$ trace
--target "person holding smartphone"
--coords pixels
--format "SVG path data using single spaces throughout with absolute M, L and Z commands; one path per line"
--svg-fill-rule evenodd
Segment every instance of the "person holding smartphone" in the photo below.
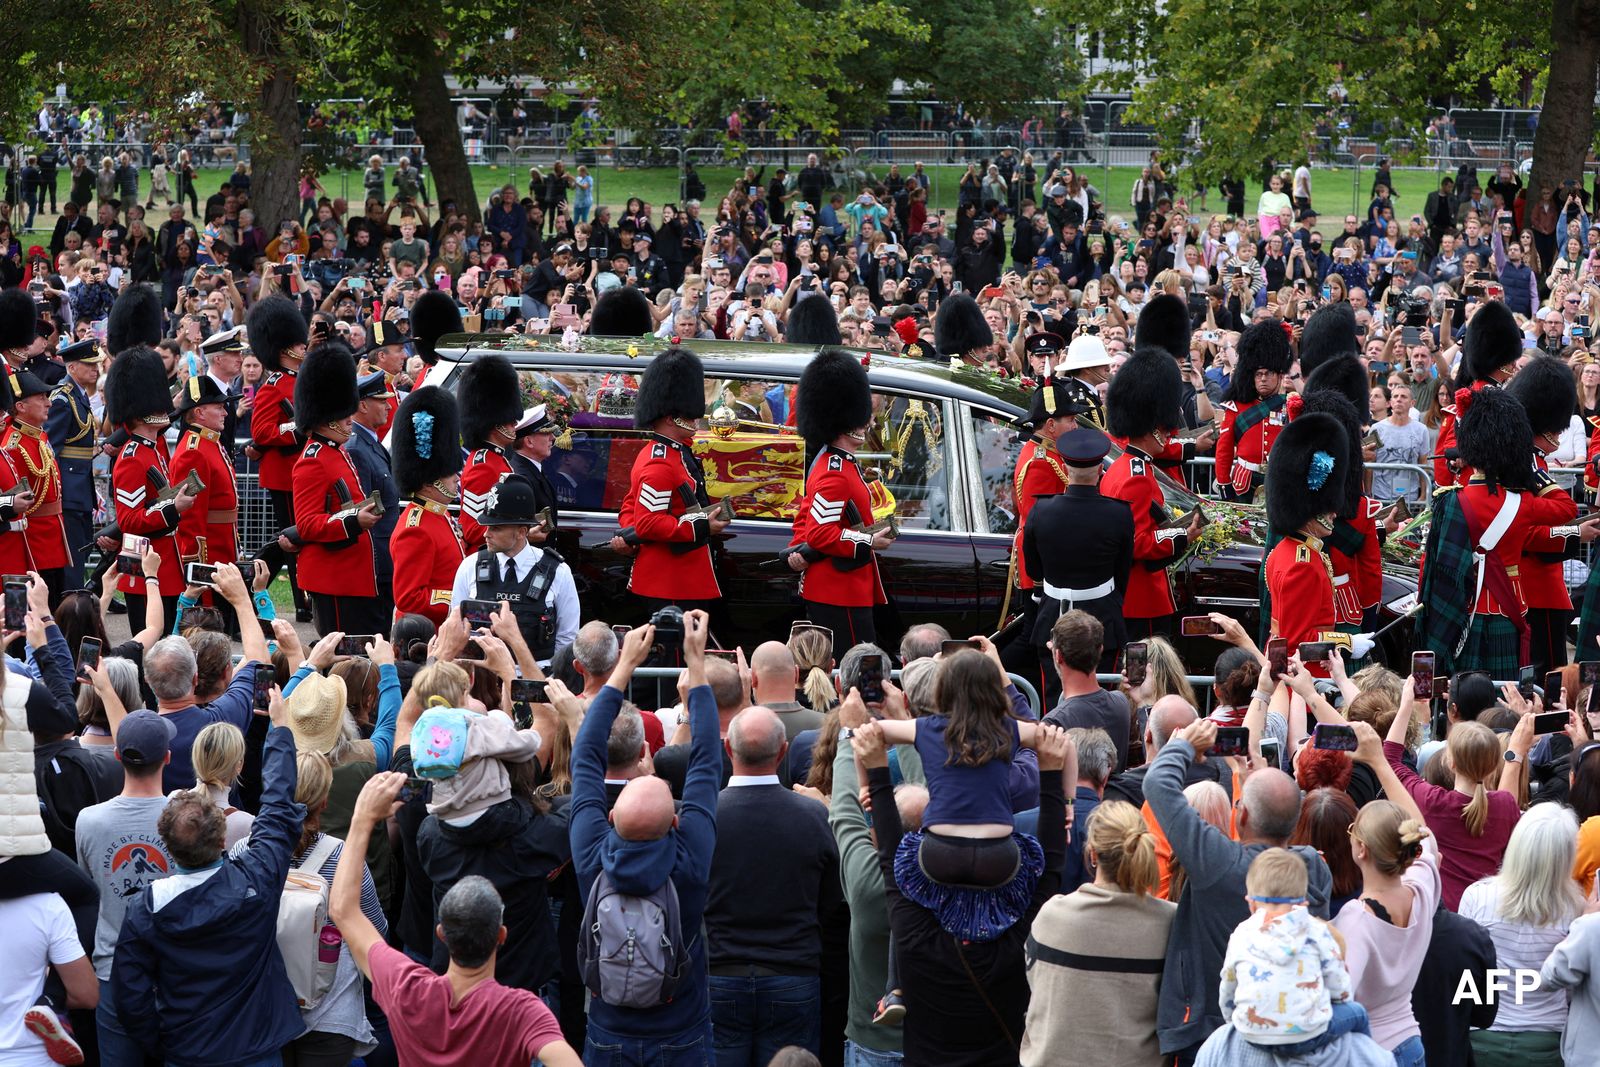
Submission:
M 809 621 L 833 630 L 836 657 L 858 644 L 876 642 L 873 607 L 887 602 L 875 554 L 891 545 L 896 534 L 892 528 L 868 529 L 880 518 L 855 454 L 863 445 L 872 419 L 872 397 L 866 369 L 857 358 L 837 349 L 827 349 L 812 360 L 801 376 L 796 395 L 796 422 L 808 448 L 816 449 L 802 498 L 797 503 L 791 543 L 782 553 L 790 569 L 801 574 L 800 591 Z M 892 499 L 888 504 L 886 518 L 893 515 Z

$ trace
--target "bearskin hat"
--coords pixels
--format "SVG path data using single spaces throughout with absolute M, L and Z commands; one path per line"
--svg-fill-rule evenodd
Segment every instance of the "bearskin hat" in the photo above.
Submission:
M 1138 317 L 1135 332 L 1135 348 L 1154 346 L 1164 349 L 1171 357 L 1180 360 L 1188 360 L 1191 332 L 1191 324 L 1187 305 L 1181 298 L 1164 293 L 1147 300 Z
M 807 365 L 800 378 L 796 396 L 796 422 L 799 433 L 809 446 L 822 447 L 847 432 L 867 425 L 872 420 L 872 399 L 867 372 L 858 358 L 840 349 L 830 348 L 822 351 Z
M 1499 388 L 1484 388 L 1475 392 L 1459 391 L 1456 398 L 1459 456 L 1464 463 L 1487 477 L 1491 483 L 1513 489 L 1530 488 L 1532 471 L 1533 433 L 1528 414 L 1520 401 L 1507 390 Z
M 935 346 L 941 356 L 961 356 L 994 343 L 993 332 L 973 298 L 965 293 L 956 293 L 939 302 L 934 322 Z
M 117 355 L 113 360 L 105 382 L 107 420 L 114 425 L 124 425 L 156 415 L 170 415 L 172 408 L 165 367 L 159 354 L 149 347 L 136 346 Z
M 790 310 L 785 326 L 785 340 L 791 343 L 822 345 L 838 345 L 843 343 L 837 316 L 829 300 L 825 297 L 801 294 Z
M 414 349 L 430 367 L 438 361 L 436 346 L 437 340 L 448 334 L 463 332 L 463 324 L 459 308 L 453 298 L 444 292 L 436 289 L 427 291 L 418 296 L 411 310 L 411 331 Z
M 477 357 L 463 371 L 458 391 L 464 444 L 470 449 L 482 448 L 494 427 L 518 423 L 522 417 L 521 391 L 517 371 L 504 355 L 486 354 Z
M 435 386 L 426 386 L 410 392 L 400 404 L 394 420 L 390 446 L 393 473 L 398 493 L 403 497 L 410 497 L 430 483 L 460 472 L 463 466 L 457 401 L 454 396 Z
M 1302 374 L 1308 377 L 1319 366 L 1328 359 L 1337 355 L 1360 356 L 1360 346 L 1357 339 L 1357 327 L 1354 309 L 1345 301 L 1325 305 L 1314 312 L 1303 328 L 1300 342 L 1299 353 Z
M 38 313 L 33 300 L 25 288 L 0 289 L 0 349 L 17 349 L 32 345 L 36 338 Z
M 247 331 L 251 353 L 269 370 L 281 369 L 281 354 L 284 349 L 308 343 L 309 335 L 307 324 L 299 309 L 293 301 L 281 295 L 272 295 L 258 301 L 248 314 Z
M 1489 380 L 1495 371 L 1516 361 L 1522 355 L 1522 335 L 1511 311 L 1503 302 L 1492 300 L 1483 303 L 1469 321 L 1462 344 L 1462 354 L 1458 374 L 1458 384 L 1465 386 L 1474 381 Z
M 160 298 L 155 288 L 145 283 L 128 287 L 115 301 L 106 324 L 106 347 L 109 352 L 116 354 L 136 345 L 155 347 L 162 338 L 162 312 Z
M 340 341 L 330 341 L 310 350 L 299 368 L 294 387 L 294 412 L 296 428 L 303 434 L 310 434 L 318 427 L 354 414 L 358 406 L 357 371 L 355 358 L 349 346 Z
M 662 417 L 675 417 L 692 420 L 701 418 L 705 414 L 704 369 L 698 356 L 687 348 L 669 347 L 654 357 L 641 378 L 634 406 L 634 425 L 645 430 Z
M 1572 371 L 1564 361 L 1552 356 L 1537 356 L 1524 365 L 1506 385 L 1506 389 L 1523 404 L 1533 435 L 1558 435 L 1567 429 L 1577 408 L 1577 390 Z
M 1250 325 L 1242 332 L 1237 346 L 1238 360 L 1230 380 L 1227 399 L 1236 403 L 1255 404 L 1260 398 L 1253 381 L 1257 372 L 1263 369 L 1280 375 L 1287 374 L 1294 360 L 1288 338 L 1279 319 L 1270 319 Z
M 1370 385 L 1367 373 L 1358 359 L 1347 355 L 1329 358 L 1304 379 L 1302 391 L 1308 398 L 1314 393 L 1325 392 L 1336 392 L 1349 402 L 1354 409 L 1360 422 L 1365 423 L 1370 410 Z
M 1279 435 L 1273 446 L 1266 476 L 1266 507 L 1270 525 L 1276 531 L 1286 534 L 1299 530 L 1313 517 L 1338 511 L 1346 480 L 1339 469 L 1345 462 L 1346 430 L 1334 416 L 1321 412 L 1304 412 L 1289 423 Z
M 591 336 L 638 337 L 652 332 L 653 324 L 648 298 L 638 288 L 620 287 L 603 293 L 595 303 L 587 333 Z
M 1110 380 L 1106 398 L 1108 429 L 1112 435 L 1129 440 L 1141 437 L 1158 430 L 1164 431 L 1177 427 L 1181 423 L 1182 378 L 1176 362 L 1162 347 L 1137 348 Z
M 1338 452 L 1339 467 L 1332 478 L 1344 487 L 1337 498 L 1337 513 L 1342 518 L 1353 518 L 1359 510 L 1359 501 L 1364 489 L 1363 425 L 1359 411 L 1340 391 L 1327 388 L 1304 393 L 1293 405 L 1295 419 L 1311 414 L 1325 414 L 1334 418 L 1345 430 L 1342 452 Z M 1271 457 L 1276 460 L 1276 444 Z

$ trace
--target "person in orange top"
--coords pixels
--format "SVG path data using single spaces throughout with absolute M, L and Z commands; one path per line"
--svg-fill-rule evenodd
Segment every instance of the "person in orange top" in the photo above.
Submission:
M 390 538 L 396 615 L 421 614 L 440 626 L 450 612 L 453 581 L 466 552 L 461 532 L 447 505 L 457 498 L 462 464 L 458 409 L 455 398 L 437 387 L 427 386 L 409 393 L 396 414 L 390 448 L 396 490 L 406 504 Z

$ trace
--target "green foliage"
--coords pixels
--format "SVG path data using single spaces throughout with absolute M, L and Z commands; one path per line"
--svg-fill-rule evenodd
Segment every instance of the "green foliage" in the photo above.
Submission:
M 1036 7 L 1027 0 L 933 0 L 914 9 L 929 24 L 928 48 L 906 57 L 901 76 L 925 87 L 940 99 L 963 102 L 969 112 L 986 119 L 1003 120 L 1026 118 L 1028 102 L 1043 99 L 1073 99 L 1081 94 L 1082 79 L 1070 30 L 1052 9 Z

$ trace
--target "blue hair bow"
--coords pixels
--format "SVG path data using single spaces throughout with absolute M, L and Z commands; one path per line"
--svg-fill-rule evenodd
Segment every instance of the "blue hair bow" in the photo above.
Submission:
M 423 459 L 430 459 L 433 449 L 433 439 L 434 417 L 428 412 L 422 411 L 412 413 L 411 419 L 415 438 L 417 455 Z
M 1319 450 L 1313 453 L 1306 477 L 1308 487 L 1314 491 L 1322 489 L 1335 468 L 1335 459 L 1329 452 Z

